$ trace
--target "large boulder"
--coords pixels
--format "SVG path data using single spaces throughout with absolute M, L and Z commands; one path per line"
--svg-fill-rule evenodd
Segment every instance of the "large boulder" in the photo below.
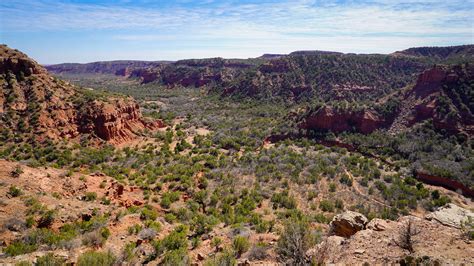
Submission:
M 450 203 L 445 206 L 438 209 L 438 210 L 427 215 L 425 218 L 429 220 L 435 220 L 444 225 L 456 228 L 461 228 L 463 223 L 466 223 L 470 219 L 474 221 L 474 213 L 471 211 L 458 206 L 454 204 Z
M 346 238 L 351 236 L 357 232 L 364 229 L 366 224 L 368 223 L 368 219 L 363 215 L 359 213 L 351 211 L 346 211 L 346 212 L 336 215 L 333 219 L 330 224 L 330 233 L 337 236 L 346 237 Z

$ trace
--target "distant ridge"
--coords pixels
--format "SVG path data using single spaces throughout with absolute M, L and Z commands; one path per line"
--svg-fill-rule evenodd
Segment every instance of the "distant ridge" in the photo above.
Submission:
M 330 55 L 340 55 L 344 53 L 331 51 L 312 50 L 303 50 L 301 51 L 296 51 L 289 54 L 291 56 L 309 55 L 317 55 L 321 54 Z
M 393 55 L 406 55 L 420 57 L 435 57 L 439 58 L 444 59 L 455 56 L 462 57 L 474 57 L 474 44 L 468 45 L 451 46 L 441 47 L 419 47 L 411 48 L 393 53 Z

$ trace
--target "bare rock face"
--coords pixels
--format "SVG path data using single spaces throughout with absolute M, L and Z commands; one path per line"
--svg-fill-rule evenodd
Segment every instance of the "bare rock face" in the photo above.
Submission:
M 474 222 L 474 213 L 471 211 L 450 203 L 445 206 L 438 209 L 438 210 L 427 215 L 425 218 L 429 220 L 434 220 L 444 225 L 456 228 L 461 228 L 462 224 L 466 222 L 470 219 Z
M 423 97 L 431 93 L 435 90 L 439 89 L 442 83 L 445 79 L 448 73 L 441 67 L 436 67 L 426 70 L 418 76 L 417 82 L 413 90 L 419 97 Z
M 325 130 L 337 133 L 350 130 L 355 130 L 365 134 L 370 133 L 381 127 L 385 126 L 386 122 L 383 118 L 376 113 L 369 110 L 357 111 L 338 111 L 331 107 L 323 107 L 316 112 L 306 117 L 304 122 L 299 126 L 302 128 L 314 130 Z
M 438 129 L 442 129 L 452 133 L 463 132 L 471 136 L 474 132 L 474 119 L 471 105 L 472 97 L 463 89 L 471 83 L 474 77 L 474 68 L 469 65 L 464 66 L 458 66 L 450 67 L 436 66 L 423 72 L 418 78 L 416 84 L 405 96 L 404 102 L 407 104 L 411 103 L 413 106 L 412 116 L 408 118 L 408 124 L 411 125 L 429 119 L 433 119 L 433 125 Z
M 158 80 L 160 77 L 160 75 L 158 71 L 155 71 L 151 69 L 145 68 L 147 69 L 139 69 L 133 70 L 130 74 L 131 77 L 135 77 L 140 79 L 143 84 L 149 83 Z
M 129 67 L 125 67 L 125 68 L 120 69 L 115 72 L 115 75 L 119 76 L 128 77 L 131 75 L 132 71 L 133 70 Z
M 331 234 L 338 236 L 345 237 L 347 238 L 353 235 L 357 232 L 364 229 L 366 224 L 368 223 L 368 219 L 363 215 L 359 213 L 350 211 L 346 211 L 346 212 L 336 215 L 333 219 L 330 224 L 330 230 Z
M 143 119 L 138 105 L 132 98 L 127 98 L 125 99 L 115 99 L 111 102 L 106 103 L 97 100 L 92 102 L 87 109 L 87 114 L 79 119 L 83 121 L 88 121 L 84 126 L 80 128 L 80 131 L 86 133 L 93 133 L 100 138 L 115 144 L 118 144 L 129 141 L 135 138 L 137 133 L 146 129 L 154 130 L 165 125 L 160 121 L 152 122 L 148 122 Z

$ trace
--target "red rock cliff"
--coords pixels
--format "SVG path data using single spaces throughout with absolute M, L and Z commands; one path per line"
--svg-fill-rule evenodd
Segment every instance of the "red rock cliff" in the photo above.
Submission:
M 133 99 L 127 98 L 129 99 L 117 99 L 110 103 L 106 103 L 98 101 L 94 101 L 88 106 L 87 113 L 80 118 L 88 122 L 79 130 L 84 133 L 93 133 L 100 138 L 115 144 L 118 144 L 132 140 L 139 134 L 146 129 L 153 130 L 165 125 L 160 121 L 145 121 L 143 118 L 138 105 Z
M 337 133 L 345 131 L 354 130 L 365 134 L 370 133 L 386 125 L 385 120 L 374 112 L 369 110 L 359 111 L 338 111 L 330 107 L 323 107 L 314 113 L 306 117 L 302 124 L 300 124 L 300 128 L 315 130 L 325 130 Z
M 10 132 L 22 133 L 26 137 L 30 137 L 41 141 L 46 140 L 75 139 L 83 134 L 89 134 L 93 137 L 107 141 L 114 144 L 119 144 L 133 139 L 146 129 L 153 130 L 163 126 L 162 121 L 147 121 L 143 118 L 138 105 L 132 98 L 128 98 L 112 96 L 106 98 L 101 95 L 94 100 L 95 92 L 87 92 L 68 83 L 51 77 L 46 70 L 24 54 L 1 44 L 0 49 L 0 78 L 4 81 L 0 85 L 0 130 L 6 130 Z

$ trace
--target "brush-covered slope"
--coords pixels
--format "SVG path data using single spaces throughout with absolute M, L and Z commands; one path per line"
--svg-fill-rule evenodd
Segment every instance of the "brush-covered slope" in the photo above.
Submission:
M 421 122 L 431 119 L 435 128 L 450 133 L 462 133 L 471 137 L 474 133 L 474 67 L 468 64 L 452 66 L 435 66 L 420 74 L 415 85 L 388 97 L 384 100 L 369 107 L 352 108 L 346 106 L 335 106 L 327 105 L 310 108 L 303 116 L 303 120 L 299 127 L 306 129 L 313 130 L 331 131 L 337 133 L 345 131 L 354 131 L 367 134 L 379 129 L 388 129 L 392 132 L 400 132 Z
M 207 88 L 212 92 L 228 96 L 233 95 L 243 97 L 298 99 L 319 97 L 325 100 L 343 99 L 372 100 L 388 94 L 415 81 L 417 75 L 435 63 L 454 63 L 458 64 L 474 61 L 473 45 L 468 45 L 447 47 L 429 47 L 413 48 L 387 55 L 375 54 L 346 54 L 335 52 L 313 51 L 298 51 L 285 55 L 267 56 L 251 59 L 228 59 L 216 58 L 183 60 L 175 62 L 162 62 L 116 61 L 85 64 L 67 64 L 46 66 L 52 73 L 61 74 L 114 73 L 118 75 L 139 79 L 143 84 L 152 82 L 172 88 L 178 86 L 186 87 Z
M 124 75 L 124 70 L 129 71 L 132 69 L 137 68 L 156 67 L 166 62 L 143 61 L 127 60 L 118 60 L 114 61 L 106 61 L 87 63 L 83 64 L 77 63 L 66 63 L 46 66 L 46 69 L 52 73 L 60 74 L 60 73 L 83 74 L 111 74 Z
M 402 51 L 396 52 L 392 55 L 410 56 L 414 57 L 423 58 L 429 61 L 435 62 L 440 60 L 447 61 L 452 63 L 456 63 L 470 61 L 474 61 L 474 45 L 461 45 L 459 46 L 437 47 L 422 47 L 410 48 Z
M 116 96 L 100 95 L 92 91 L 84 90 L 50 76 L 46 70 L 25 54 L 2 45 L 0 49 L 0 84 L 1 88 L 0 99 L 0 130 L 2 140 L 17 139 L 15 140 L 28 139 L 46 140 L 73 139 L 86 134 L 90 136 L 114 143 L 120 143 L 134 138 L 138 132 L 147 129 L 152 129 L 160 126 L 160 122 L 147 122 L 143 120 L 138 105 L 132 98 L 128 98 Z

